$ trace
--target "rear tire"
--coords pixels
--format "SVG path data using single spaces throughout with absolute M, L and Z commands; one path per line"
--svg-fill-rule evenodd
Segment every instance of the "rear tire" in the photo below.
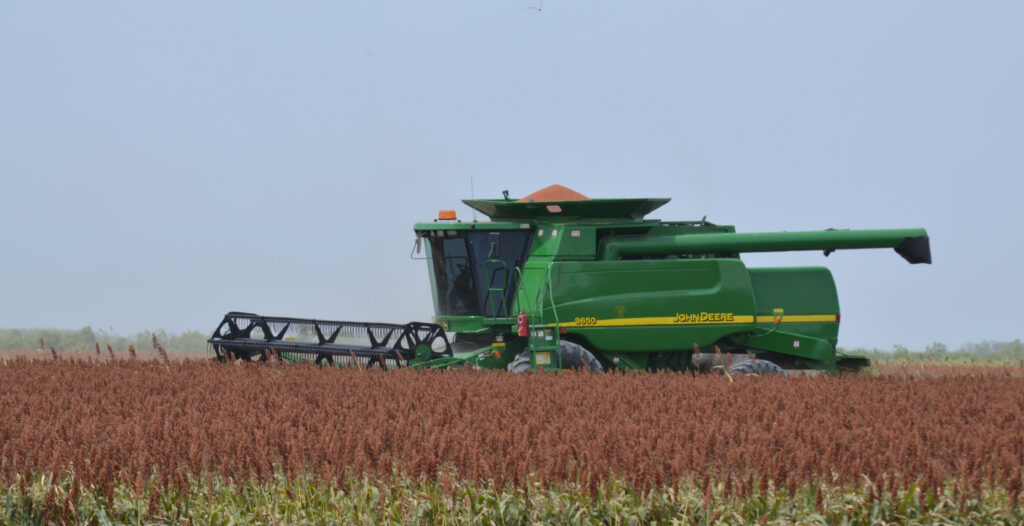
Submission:
M 759 359 L 748 359 L 733 364 L 729 369 L 729 374 L 740 375 L 748 375 L 763 376 L 779 374 L 785 377 L 787 373 L 779 366 L 770 361 Z

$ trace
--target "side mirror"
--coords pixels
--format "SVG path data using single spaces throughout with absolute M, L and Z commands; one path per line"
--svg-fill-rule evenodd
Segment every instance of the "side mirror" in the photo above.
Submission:
M 422 252 L 423 246 L 423 238 L 418 235 L 415 239 L 413 248 L 410 254 L 410 259 L 427 259 L 424 257 L 416 257 Z

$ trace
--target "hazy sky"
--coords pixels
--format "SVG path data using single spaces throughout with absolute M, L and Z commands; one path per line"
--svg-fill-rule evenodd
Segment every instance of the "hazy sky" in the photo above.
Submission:
M 336 319 L 388 321 L 430 320 L 432 308 L 425 262 L 410 260 L 414 222 L 432 219 L 440 208 L 455 208 L 468 220 L 471 177 L 478 197 L 521 196 L 556 182 L 593 197 L 672 197 L 653 217 L 669 220 L 700 219 L 733 225 L 745 232 L 839 228 L 927 227 L 935 265 L 909 265 L 890 250 L 746 256 L 749 265 L 827 265 L 836 277 L 843 314 L 839 345 L 887 347 L 1022 338 L 1024 121 L 1024 3 L 1017 1 L 777 2 L 546 0 L 538 13 L 535 0 L 450 1 L 442 2 L 0 2 L 0 243 L 0 327 L 102 328 L 122 333 L 158 328 L 211 331 L 227 310 Z

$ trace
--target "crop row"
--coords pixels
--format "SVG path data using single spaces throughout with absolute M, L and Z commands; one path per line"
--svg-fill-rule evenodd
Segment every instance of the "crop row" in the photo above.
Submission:
M 912 484 L 893 493 L 873 494 L 869 484 L 846 488 L 828 484 L 808 484 L 792 493 L 765 488 L 745 496 L 725 494 L 723 485 L 717 482 L 704 486 L 690 482 L 640 493 L 614 479 L 602 483 L 595 492 L 583 492 L 569 485 L 494 488 L 461 480 L 445 488 L 436 481 L 416 481 L 399 476 L 382 484 L 365 478 L 354 478 L 342 484 L 327 483 L 312 476 L 232 483 L 218 477 L 196 478 L 183 490 L 147 485 L 140 490 L 124 483 L 107 492 L 75 485 L 70 476 L 56 477 L 37 475 L 19 484 L 0 488 L 0 522 L 7 524 L 203 524 L 215 525 L 294 524 L 400 525 L 405 524 L 483 525 L 514 524 L 676 524 L 711 525 L 734 524 L 886 524 L 1003 525 L 1024 523 L 1024 508 L 1011 499 L 1004 487 L 965 496 L 952 487 L 940 493 L 922 493 Z
M 397 475 L 446 485 L 451 476 L 500 488 L 568 484 L 592 488 L 614 478 L 641 490 L 683 482 L 723 481 L 727 493 L 742 495 L 769 486 L 792 490 L 817 481 L 843 485 L 868 485 L 883 493 L 914 482 L 934 490 L 953 484 L 962 492 L 997 486 L 1019 493 L 1024 457 L 1024 377 L 998 369 L 961 375 L 776 378 L 701 376 L 678 374 L 511 374 L 468 370 L 441 371 L 322 369 L 307 365 L 221 364 L 198 361 L 164 363 L 140 361 L 34 361 L 19 359 L 0 364 L 0 482 L 10 484 L 36 473 L 69 473 L 90 487 L 156 483 L 159 487 L 187 488 L 189 476 L 211 474 L 238 481 L 267 481 L 282 473 L 290 477 L 311 473 L 325 480 L 345 480 L 357 475 L 383 481 Z

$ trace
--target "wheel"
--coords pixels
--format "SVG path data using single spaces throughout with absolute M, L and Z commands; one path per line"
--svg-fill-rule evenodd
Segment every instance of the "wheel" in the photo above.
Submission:
M 586 370 L 592 372 L 603 372 L 603 367 L 593 354 L 580 345 L 569 341 L 562 340 L 560 343 L 561 365 L 562 369 L 577 369 Z
M 578 344 L 564 340 L 560 342 L 561 365 L 562 369 L 576 369 L 585 370 L 593 372 L 603 372 L 603 367 L 593 354 Z M 509 372 L 516 373 L 525 372 L 530 370 L 530 355 L 529 350 L 516 355 L 514 359 L 508 364 L 507 369 Z
M 512 373 L 520 373 L 530 371 L 530 355 L 528 351 L 517 354 L 513 360 L 507 365 L 507 370 Z
M 784 377 L 787 375 L 781 367 L 768 360 L 756 359 L 748 359 L 737 362 L 729 368 L 729 374 L 742 375 L 752 375 L 763 376 L 776 374 L 780 374 Z

